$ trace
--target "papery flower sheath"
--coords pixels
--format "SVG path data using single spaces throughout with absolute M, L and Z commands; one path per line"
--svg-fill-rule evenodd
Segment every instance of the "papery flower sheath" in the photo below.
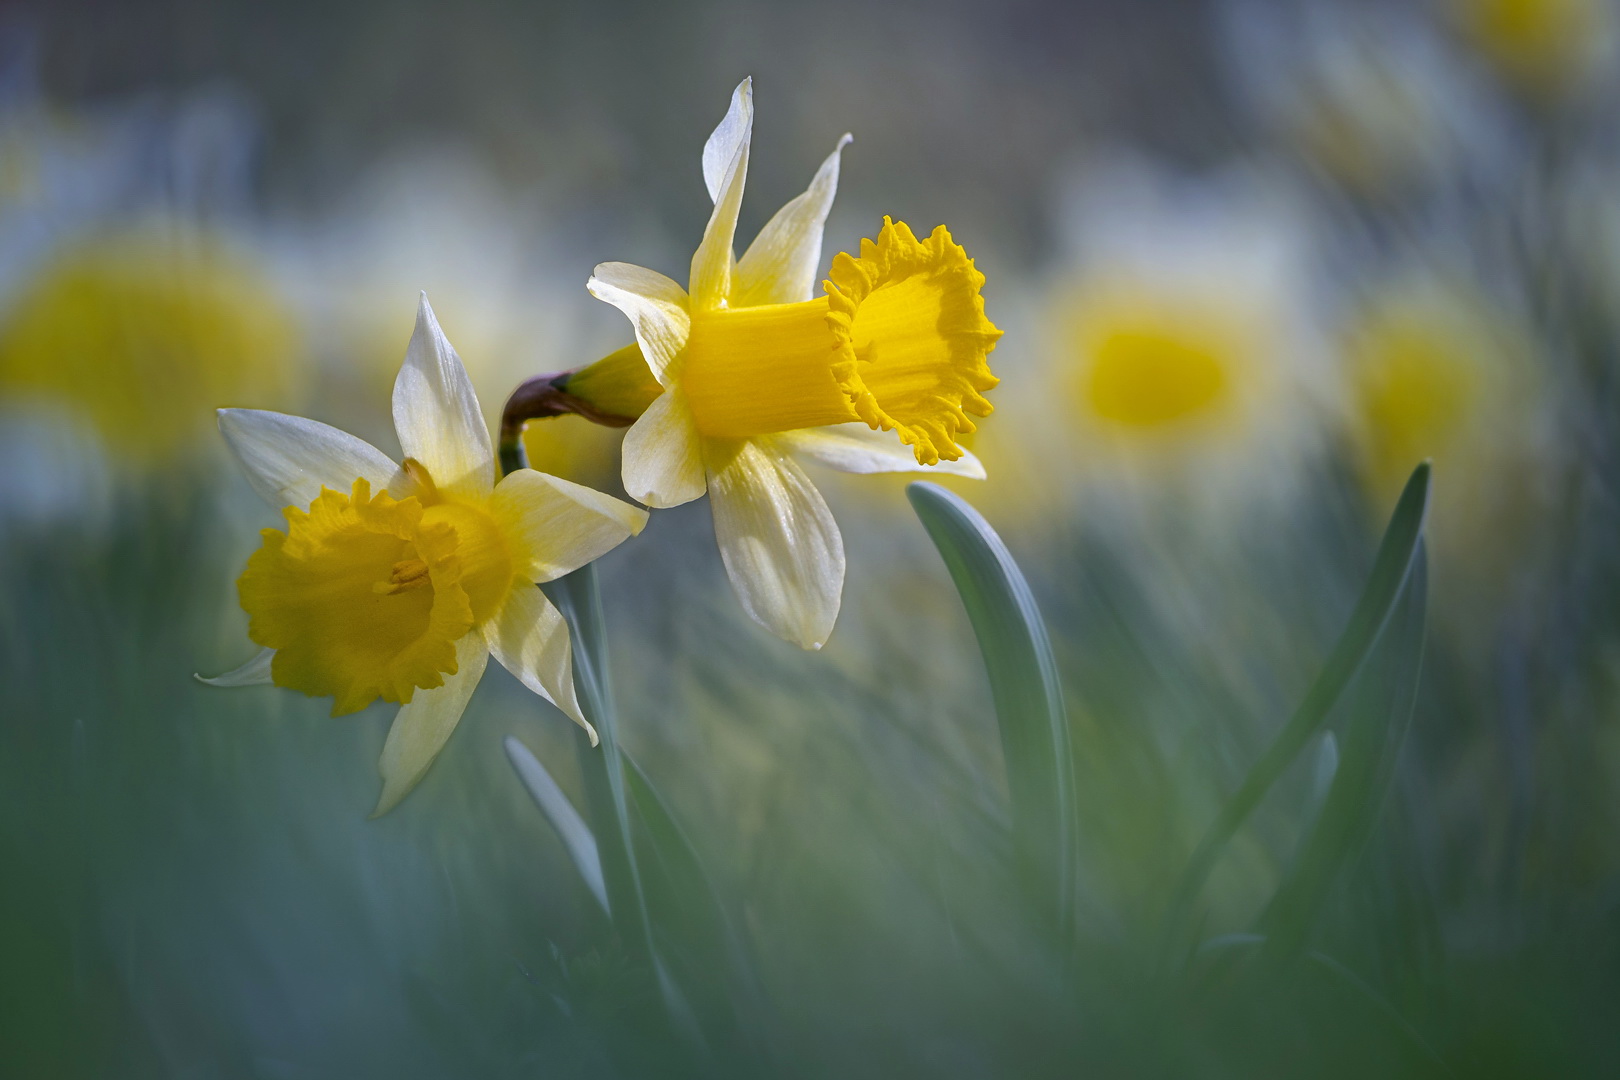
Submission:
M 419 781 L 456 726 L 490 656 L 596 737 L 575 699 L 567 624 L 536 586 L 589 563 L 642 529 L 647 512 L 589 488 L 523 468 L 496 482 L 494 453 L 482 412 L 462 362 L 443 334 L 424 295 L 393 397 L 394 421 L 404 457 L 398 464 L 363 440 L 313 420 L 246 409 L 221 409 L 219 426 L 257 493 L 286 516 L 287 530 L 266 529 L 237 584 L 251 639 L 264 650 L 238 670 L 205 682 L 226 687 L 267 682 L 334 700 L 333 716 L 355 712 L 380 699 L 400 705 L 378 764 L 385 784 L 375 813 L 388 812 Z
M 739 260 L 732 250 L 748 162 L 753 112 L 750 81 L 744 80 L 702 154 L 703 175 L 715 208 L 691 264 L 688 290 L 661 274 L 625 263 L 601 263 L 587 286 L 594 295 L 622 310 L 634 325 L 637 344 L 569 377 L 566 392 L 602 412 L 637 418 L 624 439 L 623 480 L 628 494 L 652 507 L 672 507 L 710 494 L 716 536 L 729 578 L 749 615 L 781 637 L 810 649 L 825 643 L 838 612 L 845 567 L 841 536 L 828 507 L 796 459 L 805 456 L 846 472 L 938 471 L 983 478 L 983 468 L 957 441 L 992 409 L 983 394 L 997 383 L 986 361 L 1001 332 L 986 319 L 980 291 L 985 279 L 943 225 L 921 240 L 904 224 L 885 219 L 876 240 L 863 240 L 859 256 L 839 253 L 820 297 L 813 297 L 825 220 L 836 190 L 844 135 L 804 192 L 775 214 Z

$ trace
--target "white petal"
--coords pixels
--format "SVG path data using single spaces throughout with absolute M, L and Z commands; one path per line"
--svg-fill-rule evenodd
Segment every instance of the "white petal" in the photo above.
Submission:
M 930 466 L 919 464 L 913 451 L 901 442 L 897 432 L 875 430 L 860 422 L 787 432 L 775 437 L 781 446 L 795 454 L 801 454 L 837 470 L 858 474 L 912 472 L 952 475 L 975 479 L 985 479 L 985 470 L 978 458 L 964 450 L 961 458 L 954 461 L 941 460 L 937 465 Z
M 656 399 L 626 433 L 622 446 L 622 480 L 628 494 L 646 505 L 654 507 L 674 507 L 701 497 L 706 490 L 701 440 L 689 410 L 679 391 L 667 391 Z
M 519 585 L 511 593 L 497 616 L 486 625 L 484 633 L 489 649 L 501 664 L 531 690 L 556 706 L 586 731 L 593 746 L 598 744 L 597 733 L 584 717 L 576 696 L 572 675 L 569 632 L 564 618 L 537 587 Z
M 846 133 L 818 170 L 806 191 L 783 206 L 761 231 L 735 266 L 731 295 L 732 307 L 799 302 L 812 298 L 820 265 L 825 221 L 837 192 L 841 151 L 853 138 Z
M 424 293 L 420 300 L 416 326 L 395 385 L 393 400 L 394 423 L 405 456 L 424 464 L 437 488 L 470 498 L 487 496 L 494 485 L 494 459 L 491 439 L 473 387 L 460 358 L 443 334 Z
M 718 204 L 727 179 L 730 166 L 739 149 L 746 149 L 751 137 L 752 110 L 751 89 L 751 77 L 746 77 L 735 89 L 726 115 L 708 139 L 704 148 L 702 162 L 705 183 L 712 202 Z
M 618 308 L 630 319 L 643 356 L 661 385 L 669 385 L 666 372 L 686 345 L 690 330 L 687 294 L 675 281 L 657 272 L 628 263 L 611 262 L 597 265 L 586 286 L 592 295 Z
M 215 677 L 194 676 L 201 682 L 211 686 L 222 687 L 235 687 L 268 684 L 272 683 L 271 668 L 275 650 L 266 648 L 237 668 Z
M 591 488 L 529 469 L 521 469 L 507 475 L 496 487 L 489 507 L 515 546 L 516 572 L 533 582 L 548 581 L 586 565 L 642 530 L 648 518 L 646 511 Z
M 709 487 L 716 537 L 729 578 L 747 613 L 779 636 L 804 648 L 819 649 L 830 635 L 838 610 L 846 567 L 840 532 L 824 500 L 800 467 L 769 439 L 751 439 L 712 445 Z
M 273 412 L 239 409 L 218 410 L 219 429 L 246 472 L 250 485 L 275 510 L 291 506 L 308 507 L 324 487 L 348 494 L 357 478 L 367 478 L 376 492 L 394 485 L 401 480 L 400 467 L 380 451 L 353 435 L 310 419 Z
M 689 289 L 694 309 L 711 309 L 721 306 L 728 296 L 734 259 L 733 246 L 736 223 L 745 184 L 753 118 L 751 79 L 745 79 L 735 90 L 728 113 L 708 140 L 703 155 L 705 181 L 715 205 L 702 240 L 692 260 L 689 279 Z
M 446 677 L 442 686 L 427 690 L 417 689 L 410 703 L 401 707 L 390 729 L 379 763 L 384 788 L 372 818 L 392 810 L 418 783 L 453 732 L 487 665 L 488 651 L 482 635 L 469 632 L 457 642 L 457 673 Z

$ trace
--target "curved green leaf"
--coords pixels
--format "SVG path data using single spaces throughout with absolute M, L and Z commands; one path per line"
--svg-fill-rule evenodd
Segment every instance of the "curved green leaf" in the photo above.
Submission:
M 1298 708 L 1209 828 L 1190 860 L 1169 907 L 1169 926 L 1177 928 L 1228 841 L 1318 729 L 1364 663 L 1388 623 L 1416 561 L 1427 512 L 1431 473 L 1430 463 L 1424 462 L 1415 469 L 1402 492 L 1382 539 L 1369 579 L 1345 628 L 1322 669 Z
M 1268 937 L 1266 951 L 1273 960 L 1287 959 L 1302 951 L 1324 903 L 1341 870 L 1363 846 L 1375 825 L 1413 714 L 1422 666 L 1426 617 L 1427 565 L 1421 545 L 1395 617 L 1383 634 L 1347 705 L 1349 714 L 1342 760 L 1321 811 L 1300 856 L 1259 919 L 1257 929 Z
M 605 912 L 611 916 L 597 843 L 589 828 L 561 788 L 528 747 L 515 737 L 509 735 L 502 741 L 506 754 L 531 797 L 566 848 L 582 880 Z
M 592 748 L 582 733 L 576 745 L 585 790 L 587 814 L 597 841 L 607 898 L 627 947 L 637 959 L 650 966 L 653 962 L 650 925 L 633 845 L 629 811 L 617 734 L 617 720 L 607 673 L 606 648 L 601 605 L 594 564 L 590 564 L 540 587 L 568 622 L 573 652 L 575 689 L 583 712 L 599 734 L 599 746 Z
M 1021 875 L 1047 913 L 1066 946 L 1073 931 L 1075 816 L 1071 751 L 1059 680 L 1046 629 L 1026 580 L 1001 539 L 978 512 L 959 497 L 929 482 L 908 484 L 907 496 L 945 563 L 965 607 L 983 656 L 998 719 L 1012 809 L 1015 846 Z

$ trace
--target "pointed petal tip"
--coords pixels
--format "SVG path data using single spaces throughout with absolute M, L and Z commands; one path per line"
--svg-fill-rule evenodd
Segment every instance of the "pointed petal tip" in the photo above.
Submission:
M 392 811 L 403 799 L 410 789 L 398 790 L 398 785 L 386 779 L 376 807 L 367 816 L 367 821 L 374 821 Z
M 425 328 L 437 329 L 438 325 L 435 313 L 432 308 L 425 290 L 419 290 L 419 298 L 417 316 L 417 326 L 419 331 Z

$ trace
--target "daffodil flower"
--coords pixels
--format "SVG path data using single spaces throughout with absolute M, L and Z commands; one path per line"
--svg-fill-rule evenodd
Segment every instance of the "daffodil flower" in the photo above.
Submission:
M 268 683 L 334 699 L 333 716 L 356 712 L 379 698 L 400 705 L 378 764 L 385 784 L 375 813 L 388 812 L 419 781 L 456 726 L 491 654 L 526 685 L 597 737 L 575 699 L 567 624 L 535 585 L 561 576 L 602 555 L 644 527 L 646 511 L 588 488 L 524 468 L 496 481 L 492 443 L 466 369 L 442 332 L 424 295 L 393 397 L 394 422 L 405 458 L 398 464 L 363 440 L 321 423 L 275 412 L 221 409 L 219 426 L 257 493 L 286 516 L 286 532 L 266 528 L 238 583 L 240 601 L 250 618 L 248 636 L 264 650 L 242 667 L 205 683 L 228 686 Z
M 985 317 L 980 292 L 984 278 L 942 225 L 921 241 L 905 225 L 886 219 L 876 241 L 863 240 L 859 257 L 838 254 L 820 298 L 812 298 L 825 221 L 836 189 L 844 135 L 805 191 L 775 214 L 739 260 L 732 250 L 749 157 L 752 120 L 751 81 L 744 80 L 702 154 L 703 175 L 715 207 L 690 268 L 689 290 L 657 272 L 624 263 L 599 264 L 588 286 L 593 295 L 621 309 L 633 324 L 642 365 L 619 353 L 571 378 L 567 390 L 597 407 L 638 416 L 623 444 L 623 480 L 628 494 L 652 507 L 672 507 L 710 494 L 716 536 L 729 578 L 749 615 L 784 639 L 812 649 L 827 641 L 838 611 L 845 567 L 841 536 L 827 506 L 798 461 L 801 456 L 853 473 L 931 470 L 983 478 L 983 468 L 956 440 L 992 409 L 982 394 L 997 383 L 985 360 L 1001 333 Z

